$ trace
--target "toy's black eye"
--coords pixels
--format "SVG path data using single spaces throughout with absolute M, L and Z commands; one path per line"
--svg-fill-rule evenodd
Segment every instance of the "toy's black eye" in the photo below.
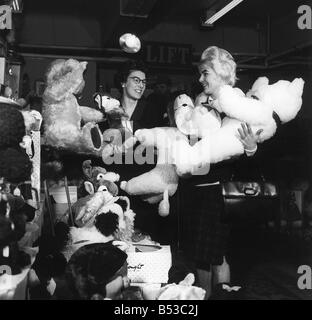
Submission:
M 96 179 L 99 180 L 104 179 L 104 174 L 100 173 L 101 174 L 98 174 Z
M 186 107 L 188 105 L 186 104 L 182 104 L 183 107 Z

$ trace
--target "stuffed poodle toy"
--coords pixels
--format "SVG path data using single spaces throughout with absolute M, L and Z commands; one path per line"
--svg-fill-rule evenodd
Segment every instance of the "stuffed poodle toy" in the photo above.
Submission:
M 177 128 L 185 135 L 200 138 L 209 135 L 215 131 L 221 128 L 221 120 L 219 114 L 214 110 L 209 110 L 205 107 L 202 106 L 202 102 L 204 105 L 207 101 L 207 96 L 203 94 L 199 95 L 195 103 L 195 107 L 193 101 L 190 97 L 185 94 L 181 94 L 175 99 L 174 106 L 174 117 Z
M 191 129 L 196 128 L 195 135 L 202 140 L 197 141 L 192 145 L 180 140 L 178 144 L 176 156 L 174 160 L 179 175 L 193 174 L 203 168 L 209 169 L 209 164 L 219 162 L 244 153 L 244 147 L 239 138 L 238 130 L 241 126 L 241 123 L 248 123 L 254 133 L 261 129 L 258 142 L 262 142 L 272 137 L 275 133 L 278 126 L 295 118 L 301 107 L 302 103 L 302 95 L 304 83 L 302 79 L 297 78 L 291 81 L 280 80 L 273 84 L 269 85 L 269 80 L 264 77 L 258 79 L 246 95 L 239 89 L 225 85 L 220 88 L 217 99 L 212 102 L 212 107 L 219 112 L 224 112 L 227 116 L 223 119 L 220 127 L 217 122 L 213 123 L 214 119 L 209 119 L 209 115 L 216 119 L 216 115 L 211 115 L 205 107 L 201 106 L 192 107 L 187 96 L 178 97 L 175 102 L 177 109 L 181 108 L 184 100 L 188 102 L 190 106 L 188 113 L 182 110 L 179 114 L 183 120 L 177 121 L 178 128 L 180 124 L 183 132 L 194 133 Z M 194 117 L 195 109 L 201 109 L 205 117 Z M 196 103 L 203 102 L 203 95 L 202 94 Z M 181 160 L 180 154 L 189 155 Z M 209 130 L 204 129 L 210 126 Z
M 101 111 L 87 107 L 80 106 L 75 96 L 83 90 L 85 83 L 83 78 L 83 74 L 87 66 L 87 62 L 82 62 L 72 59 L 65 60 L 61 59 L 56 59 L 50 66 L 46 75 L 46 88 L 43 95 L 43 103 L 44 107 L 43 112 L 45 144 L 60 148 L 67 149 L 79 153 L 92 154 L 97 156 L 101 156 L 102 138 L 102 134 L 98 127 L 97 123 L 103 120 L 103 114 Z M 84 125 L 80 126 L 83 120 Z
M 136 137 L 143 147 L 149 147 L 154 146 L 157 150 L 157 162 L 155 167 L 151 170 L 139 176 L 135 177 L 128 181 L 122 181 L 120 184 L 120 188 L 131 195 L 138 195 L 142 197 L 144 201 L 151 203 L 159 203 L 159 213 L 161 216 L 165 216 L 169 214 L 170 207 L 169 204 L 169 196 L 172 196 L 176 192 L 178 184 L 178 177 L 172 158 L 175 151 L 175 142 L 181 139 L 187 142 L 187 138 L 175 128 L 161 127 L 157 128 L 147 129 L 140 129 L 135 132 Z M 150 154 L 147 151 L 147 158 L 150 157 L 153 159 L 154 154 Z M 148 148 L 147 148 L 147 150 L 153 150 Z
M 192 99 L 184 93 L 175 99 L 174 106 L 174 115 L 175 123 L 179 131 L 184 134 L 187 139 L 179 139 L 175 141 L 175 151 L 173 154 L 173 163 L 176 167 L 176 171 L 179 176 L 185 177 L 197 174 L 208 174 L 210 162 L 199 162 L 203 159 L 209 158 L 210 154 L 210 150 L 205 144 L 202 148 L 202 142 L 199 141 L 206 138 L 209 142 L 210 137 L 221 129 L 221 119 L 219 113 L 212 109 L 209 110 L 203 106 L 207 101 L 207 96 L 203 94 L 198 97 L 195 103 L 195 107 Z

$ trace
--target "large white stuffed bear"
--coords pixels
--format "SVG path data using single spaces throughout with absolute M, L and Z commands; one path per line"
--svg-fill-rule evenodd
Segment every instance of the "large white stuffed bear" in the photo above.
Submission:
M 181 111 L 179 115 L 184 120 L 176 119 L 177 126 L 183 132 L 187 134 L 193 133 L 202 139 L 192 144 L 188 144 L 181 140 L 179 142 L 177 157 L 173 160 L 177 169 L 177 173 L 181 176 L 188 174 L 196 174 L 200 168 L 209 168 L 209 164 L 219 162 L 244 153 L 244 147 L 239 138 L 238 128 L 240 128 L 242 123 L 248 123 L 251 127 L 252 131 L 255 132 L 262 128 L 262 132 L 258 139 L 260 143 L 270 138 L 275 134 L 277 126 L 290 121 L 295 118 L 301 107 L 304 82 L 301 78 L 296 78 L 292 82 L 280 80 L 269 86 L 269 80 L 264 77 L 258 79 L 246 95 L 239 89 L 225 85 L 220 89 L 217 99 L 211 104 L 219 113 L 223 112 L 227 115 L 222 121 L 222 126 L 218 129 L 218 118 L 215 113 L 213 116 L 208 110 L 205 111 L 203 106 L 192 106 L 188 97 L 184 95 L 177 98 L 175 104 L 175 109 L 184 108 L 182 104 L 189 104 L 188 111 Z M 189 155 L 181 160 L 179 154 Z M 200 112 L 202 113 L 202 117 L 194 116 Z

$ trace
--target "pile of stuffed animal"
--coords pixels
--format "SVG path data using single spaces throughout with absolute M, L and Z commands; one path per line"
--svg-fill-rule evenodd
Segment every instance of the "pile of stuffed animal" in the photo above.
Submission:
M 138 130 L 134 134 L 144 146 L 156 146 L 158 151 L 158 160 L 156 168 L 149 172 L 121 184 L 121 188 L 130 194 L 140 195 L 151 203 L 162 201 L 167 204 L 164 208 L 160 206 L 159 214 L 166 216 L 169 212 L 167 195 L 173 195 L 177 189 L 178 177 L 186 177 L 192 175 L 208 174 L 211 163 L 216 163 L 244 153 L 244 147 L 239 138 L 238 131 L 242 123 L 248 123 L 254 132 L 263 129 L 258 142 L 262 142 L 272 137 L 275 133 L 278 125 L 288 122 L 295 118 L 301 107 L 304 81 L 298 78 L 291 82 L 282 80 L 270 85 L 267 78 L 259 78 L 254 84 L 246 96 L 241 90 L 226 85 L 221 88 L 218 98 L 214 103 L 214 107 L 219 113 L 223 112 L 227 115 L 222 121 L 214 109 L 209 110 L 203 105 L 207 100 L 206 96 L 200 95 L 194 105 L 192 99 L 186 95 L 181 95 L 176 98 L 174 106 L 174 112 L 177 128 L 158 128 Z M 189 141 L 188 136 L 193 138 Z
M 262 129 L 259 139 L 259 143 L 263 142 L 271 138 L 275 133 L 278 126 L 288 122 L 295 118 L 301 107 L 304 82 L 301 78 L 296 78 L 291 82 L 282 80 L 270 85 L 267 78 L 263 77 L 258 79 L 253 85 L 251 89 L 246 95 L 239 89 L 224 85 L 220 90 L 217 99 L 213 102 L 213 106 L 219 113 L 223 112 L 226 116 L 222 121 L 213 123 L 215 116 L 211 117 L 209 111 L 199 103 L 202 102 L 200 95 L 194 106 L 189 98 L 184 95 L 178 97 L 175 102 L 177 110 L 186 108 L 187 111 L 182 110 L 178 115 L 177 124 L 182 126 L 184 133 L 195 136 L 201 139 L 192 145 L 180 141 L 178 146 L 179 154 L 176 154 L 175 162 L 178 174 L 182 176 L 190 173 L 194 174 L 199 168 L 208 167 L 212 163 L 216 163 L 244 153 L 244 148 L 239 139 L 238 133 L 238 129 L 242 123 L 249 123 L 253 132 L 257 132 L 258 129 Z M 180 154 L 190 155 L 182 160 Z
M 15 289 L 20 280 L 20 276 L 25 267 L 30 265 L 31 261 L 30 256 L 25 251 L 20 248 L 18 242 L 24 237 L 27 222 L 32 221 L 35 215 L 35 209 L 25 201 L 23 196 L 19 189 L 19 185 L 30 178 L 32 170 L 32 164 L 25 150 L 27 146 L 25 145 L 26 129 L 24 117 L 15 104 L 8 101 L 6 103 L 0 102 L 0 266 L 5 267 L 7 273 L 12 273 L 12 278 L 6 282 L 7 286 L 3 286 L 2 280 L 8 275 L 0 275 L 0 295 L 2 299 L 10 299 L 14 295 Z
M 224 85 L 221 89 L 217 98 L 212 105 L 217 111 L 225 113 L 226 117 L 221 121 L 216 111 L 207 109 L 203 104 L 208 98 L 201 94 L 194 103 L 190 97 L 183 95 L 176 98 L 174 108 L 176 128 L 158 128 L 137 130 L 132 136 L 122 125 L 122 121 L 127 119 L 118 101 L 107 96 L 96 95 L 99 110 L 79 106 L 75 96 L 84 86 L 83 73 L 86 68 L 86 62 L 79 62 L 72 59 L 67 60 L 56 60 L 51 66 L 47 74 L 47 87 L 44 94 L 45 109 L 44 114 L 46 143 L 59 148 L 69 149 L 79 153 L 87 153 L 102 157 L 105 164 L 130 148 L 138 141 L 145 147 L 156 147 L 158 160 L 154 169 L 130 180 L 121 182 L 120 187 L 130 195 L 140 195 L 144 201 L 151 203 L 159 203 L 159 212 L 163 217 L 170 213 L 169 196 L 173 195 L 177 189 L 179 177 L 185 177 L 196 174 L 208 174 L 211 163 L 215 163 L 243 153 L 244 147 L 239 139 L 237 130 L 241 123 L 248 123 L 254 132 L 259 129 L 263 129 L 258 142 L 263 142 L 273 136 L 278 125 L 285 123 L 295 118 L 301 107 L 304 82 L 302 79 L 296 79 L 291 82 L 283 80 L 270 84 L 267 78 L 259 78 L 246 95 L 239 89 Z M 96 123 L 106 119 L 111 127 L 102 134 Z M 86 124 L 81 127 L 81 120 Z M 193 140 L 189 141 L 189 135 Z
M 132 237 L 134 230 L 134 222 L 135 214 L 130 208 L 130 202 L 128 198 L 123 196 L 118 196 L 119 189 L 116 183 L 119 181 L 119 175 L 112 172 L 107 172 L 104 168 L 97 166 L 92 166 L 91 160 L 87 160 L 82 163 L 82 168 L 84 175 L 84 180 L 80 187 L 80 192 L 81 197 L 72 205 L 71 210 L 66 213 L 65 218 L 66 222 L 70 221 L 70 214 L 72 214 L 73 225 L 69 231 L 69 240 L 63 251 L 67 261 L 73 253 L 82 246 L 89 243 L 98 242 L 120 241 L 119 245 L 127 247 L 132 241 Z

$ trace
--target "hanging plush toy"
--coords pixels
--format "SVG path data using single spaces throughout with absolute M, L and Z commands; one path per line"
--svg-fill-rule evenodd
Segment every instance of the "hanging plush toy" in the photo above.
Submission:
M 304 83 L 302 79 L 296 79 L 291 82 L 282 80 L 270 85 L 268 78 L 259 78 L 254 84 L 251 90 L 246 95 L 240 90 L 226 85 L 221 88 L 218 95 L 218 99 L 211 104 L 219 113 L 224 112 L 227 116 L 222 120 L 222 124 L 220 128 L 212 123 L 208 117 L 197 118 L 192 115 L 197 108 L 191 107 L 190 112 L 187 116 L 183 115 L 182 125 L 182 131 L 193 131 L 189 128 L 197 128 L 197 135 L 202 139 L 191 145 L 180 140 L 178 147 L 179 152 L 175 154 L 174 164 L 176 165 L 178 174 L 182 176 L 188 174 L 192 174 L 202 168 L 209 168 L 210 163 L 216 163 L 244 153 L 244 147 L 239 139 L 238 128 L 240 128 L 242 123 L 248 123 L 251 127 L 252 131 L 257 132 L 260 128 L 262 132 L 259 137 L 259 143 L 271 138 L 275 133 L 279 125 L 290 121 L 295 118 L 301 107 L 302 103 L 302 95 Z M 176 100 L 176 105 L 181 105 L 179 96 Z M 181 154 L 190 156 L 181 160 Z M 187 97 L 181 97 L 183 99 L 188 101 Z M 212 130 L 205 130 L 205 128 L 212 128 Z M 208 112 L 203 110 L 204 114 Z M 180 121 L 176 121 L 178 125 Z
M 96 123 L 103 120 L 103 115 L 100 111 L 88 107 L 84 107 L 79 105 L 75 96 L 83 90 L 85 83 L 83 78 L 83 74 L 87 66 L 87 62 L 82 62 L 72 59 L 65 60 L 61 59 L 57 59 L 51 65 L 46 76 L 46 88 L 43 95 L 43 100 L 44 108 L 43 110 L 45 143 L 54 147 L 66 149 L 79 153 L 94 154 L 92 155 L 101 156 L 102 139 L 102 135 Z M 81 127 L 81 121 L 85 123 Z
M 119 40 L 120 48 L 121 46 L 122 50 L 128 53 L 136 53 L 140 50 L 141 46 L 141 42 L 139 38 L 135 35 L 130 33 L 126 33 L 122 35 Z

